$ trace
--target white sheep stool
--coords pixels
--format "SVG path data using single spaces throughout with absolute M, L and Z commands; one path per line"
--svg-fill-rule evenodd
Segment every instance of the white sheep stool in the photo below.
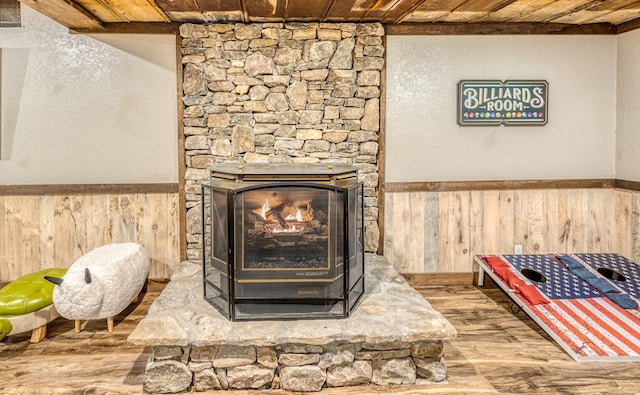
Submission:
M 134 243 L 113 243 L 95 249 L 82 256 L 71 265 L 63 278 L 46 277 L 56 285 L 53 292 L 53 302 L 56 309 L 61 316 L 70 320 L 75 320 L 75 331 L 80 332 L 80 320 L 107 319 L 107 326 L 108 332 L 113 332 L 113 317 L 121 312 L 136 298 L 143 288 L 149 272 L 149 258 L 147 252 L 141 245 Z

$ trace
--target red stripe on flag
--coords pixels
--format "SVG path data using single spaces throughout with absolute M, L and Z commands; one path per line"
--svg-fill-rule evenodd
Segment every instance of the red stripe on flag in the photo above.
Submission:
M 565 313 L 563 315 L 551 307 L 550 310 L 559 321 L 563 322 L 564 326 L 571 330 L 574 335 L 578 337 L 595 352 L 598 356 L 607 356 L 611 354 L 605 350 L 592 339 L 588 336 L 589 332 L 585 332 L 582 328 L 576 327 L 576 324 L 581 324 L 580 321 L 581 318 L 576 312 L 569 308 L 563 303 L 565 300 L 556 299 L 554 305 Z M 602 342 L 601 338 L 595 334 L 592 335 Z M 575 324 L 571 322 L 572 320 L 576 322 Z
M 558 318 L 552 307 L 557 302 L 553 301 L 549 304 L 543 304 L 535 306 L 533 310 L 541 321 L 543 321 L 548 328 L 572 350 L 577 354 L 584 356 L 589 355 L 584 348 L 582 343 L 579 345 L 575 342 L 560 328 L 550 319 L 546 316 L 545 311 L 550 315 L 552 315 L 557 319 L 565 326 L 564 320 Z M 571 330 L 567 328 L 571 334 L 575 335 L 575 330 Z M 583 341 L 583 338 L 578 340 Z
M 573 299 L 565 301 L 587 317 L 601 328 L 594 327 L 588 322 L 586 318 L 580 318 L 581 324 L 589 329 L 591 333 L 604 343 L 615 351 L 619 355 L 629 355 L 629 352 L 619 347 L 617 344 L 622 343 L 629 349 L 636 353 L 640 352 L 640 348 L 636 344 L 637 340 L 634 336 L 635 341 L 628 339 L 627 336 L 620 331 L 621 327 L 614 327 L 599 317 L 606 317 L 609 321 L 614 321 L 610 311 L 600 308 L 598 304 L 591 303 L 592 299 L 584 299 L 582 300 L 597 310 L 600 316 L 595 315 L 590 311 L 578 300 Z
M 607 316 L 618 325 L 637 339 L 640 339 L 640 330 L 637 329 L 640 327 L 640 318 L 638 317 L 630 311 L 621 308 L 613 302 L 606 298 L 602 298 L 600 301 L 589 299 L 584 299 L 591 305 L 595 306 L 598 310 L 607 312 Z M 620 318 L 620 316 L 624 317 L 624 320 Z M 603 309 L 603 305 L 607 307 Z

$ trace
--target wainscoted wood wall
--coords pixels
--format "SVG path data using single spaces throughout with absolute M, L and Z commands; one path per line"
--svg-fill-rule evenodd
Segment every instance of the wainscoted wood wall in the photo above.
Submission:
M 445 190 L 416 190 L 388 187 L 384 200 L 384 238 L 383 253 L 401 273 L 469 273 L 473 271 L 473 255 L 513 253 L 514 245 L 522 244 L 524 253 L 571 252 L 617 252 L 640 262 L 640 194 L 636 185 L 614 185 L 629 189 L 614 188 L 611 180 L 594 187 L 577 187 L 531 188 L 524 184 L 521 189 L 486 189 L 479 183 L 466 183 L 477 188 Z M 112 242 L 136 241 L 149 251 L 151 258 L 150 278 L 168 278 L 180 261 L 181 243 L 179 196 L 176 185 L 172 185 L 139 188 L 87 187 L 18 187 L 0 186 L 0 282 L 10 281 L 22 275 L 47 267 L 67 267 L 83 254 L 96 247 Z
M 516 244 L 523 245 L 523 253 L 618 252 L 636 261 L 640 261 L 640 192 L 612 188 L 567 188 L 498 190 L 414 191 L 386 192 L 385 197 L 384 230 L 384 254 L 399 271 L 405 273 L 449 272 L 471 272 L 473 268 L 473 256 L 477 254 L 512 254 Z
M 0 282 L 10 281 L 22 275 L 48 267 L 68 267 L 78 258 L 92 249 L 113 242 L 137 242 L 144 246 L 151 256 L 149 278 L 168 278 L 180 260 L 180 232 L 177 185 L 171 184 L 144 188 L 76 187 L 64 192 L 64 187 L 54 186 L 46 193 L 47 187 L 10 188 L 0 186 Z

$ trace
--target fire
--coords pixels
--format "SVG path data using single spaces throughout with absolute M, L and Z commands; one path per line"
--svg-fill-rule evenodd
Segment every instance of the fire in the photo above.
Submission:
M 261 214 L 262 218 L 266 220 L 267 219 L 266 215 L 269 210 L 271 209 L 269 205 L 268 200 L 265 200 L 265 202 L 262 207 L 261 212 Z
M 265 222 L 265 230 L 271 233 L 295 233 L 304 232 L 308 227 L 313 215 L 313 210 L 310 202 L 307 202 L 306 208 L 301 208 L 297 205 L 287 203 L 281 204 L 274 208 L 271 207 L 268 199 L 266 199 L 262 207 L 251 210 L 260 216 Z
M 299 208 L 297 208 L 295 219 L 299 222 L 303 222 L 302 214 Z

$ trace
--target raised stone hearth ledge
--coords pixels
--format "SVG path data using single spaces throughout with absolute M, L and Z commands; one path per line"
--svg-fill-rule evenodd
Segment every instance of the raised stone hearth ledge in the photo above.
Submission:
M 446 366 L 443 355 L 443 340 L 454 339 L 457 333 L 452 325 L 398 274 L 384 257 L 367 253 L 365 261 L 365 294 L 350 318 L 344 319 L 233 322 L 228 320 L 204 300 L 201 265 L 186 261 L 181 263 L 165 289 L 150 307 L 147 315 L 128 338 L 129 342 L 153 347 L 154 352 L 147 366 L 144 383 L 145 391 L 169 393 L 188 390 L 281 388 L 294 391 L 318 391 L 322 388 L 366 384 L 388 385 L 446 381 Z

